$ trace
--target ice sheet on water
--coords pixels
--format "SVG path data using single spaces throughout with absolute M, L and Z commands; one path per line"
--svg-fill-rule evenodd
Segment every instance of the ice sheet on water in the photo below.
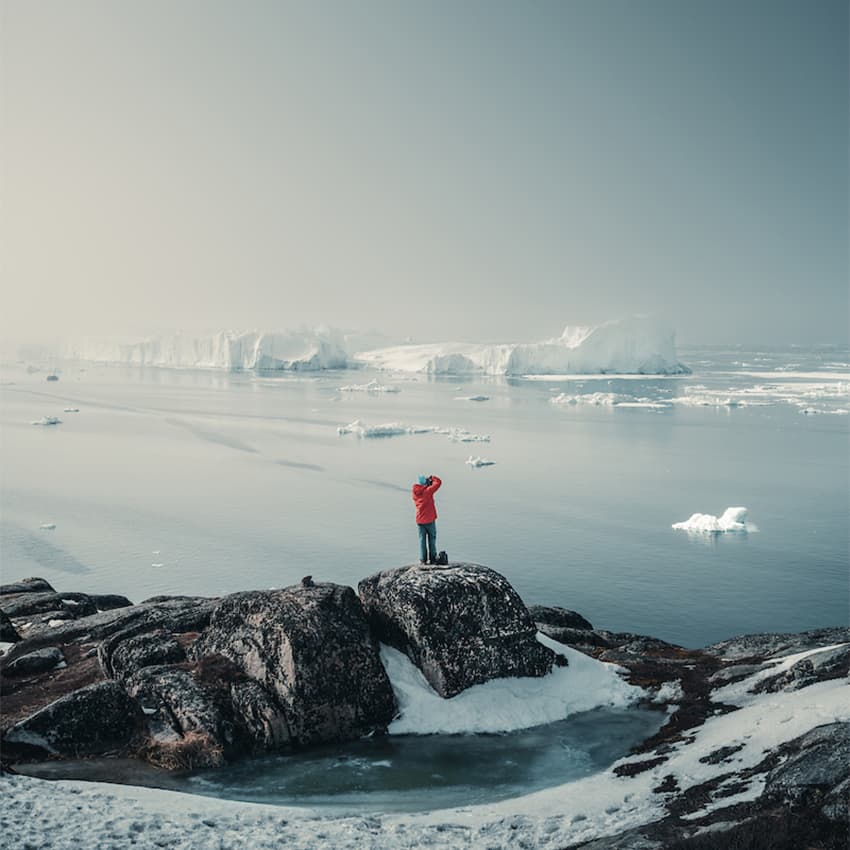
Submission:
M 495 465 L 495 462 L 483 457 L 470 455 L 468 459 L 464 462 L 472 468 L 478 468 Z

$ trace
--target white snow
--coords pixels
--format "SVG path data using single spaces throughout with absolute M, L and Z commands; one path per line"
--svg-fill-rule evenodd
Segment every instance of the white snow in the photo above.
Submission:
M 681 686 L 681 680 L 664 681 L 651 700 L 655 703 L 678 702 L 684 698 L 684 693 Z
M 472 468 L 478 468 L 495 465 L 495 462 L 483 457 L 470 455 L 468 459 L 464 462 Z
M 643 690 L 627 683 L 619 674 L 623 668 L 598 661 L 538 633 L 537 640 L 569 660 L 568 667 L 556 667 L 545 677 L 504 678 L 473 686 L 450 699 L 443 699 L 431 688 L 418 668 L 401 651 L 381 645 L 381 657 L 391 682 L 401 712 L 388 729 L 390 734 L 481 733 L 505 732 L 555 722 L 576 713 L 599 707 L 626 707 L 646 695 Z
M 8 650 L 10 648 L 15 645 L 14 642 L 10 642 L 0 641 L 0 654 L 5 654 Z
M 747 522 L 748 509 L 744 507 L 728 507 L 719 518 L 713 515 L 697 513 L 692 514 L 688 520 L 672 524 L 672 528 L 697 533 L 752 532 L 759 531 L 754 524 Z
M 57 425 L 62 423 L 62 420 L 57 417 L 51 416 L 43 416 L 40 420 L 36 420 L 31 422 L 32 425 L 47 426 Z
M 10 846 L 43 845 L 48 835 L 53 850 L 70 850 L 79 846 L 135 846 L 145 850 L 168 846 L 208 850 L 272 850 L 284 844 L 288 850 L 314 850 L 318 847 L 352 850 L 363 848 L 474 850 L 497 847 L 566 847 L 642 825 L 663 816 L 666 794 L 653 791 L 669 773 L 683 790 L 730 773 L 728 782 L 736 782 L 736 771 L 756 766 L 768 752 L 824 723 L 850 721 L 850 701 L 847 680 L 835 679 L 790 692 L 750 695 L 740 709 L 711 718 L 670 749 L 668 760 L 633 777 L 619 777 L 610 769 L 576 781 L 499 803 L 413 814 L 370 814 L 362 816 L 335 816 L 313 809 L 251 804 L 152 789 L 75 781 L 46 781 L 11 775 L 0 776 L 5 822 L 4 838 Z M 760 792 L 765 777 L 755 774 L 748 789 L 724 800 L 716 795 L 703 810 L 721 808 L 739 799 L 750 799 Z M 743 744 L 728 762 L 707 763 L 699 760 L 723 746 Z M 652 757 L 652 753 L 626 757 L 616 764 L 639 762 Z M 583 675 L 570 654 L 571 666 L 562 672 Z M 411 704 L 416 705 L 416 687 L 412 684 Z
M 376 369 L 437 374 L 545 375 L 598 373 L 681 374 L 690 371 L 677 360 L 673 331 L 661 322 L 647 317 L 634 317 L 629 319 L 611 321 L 593 328 L 567 328 L 559 338 L 533 343 L 514 343 L 491 345 L 459 342 L 406 345 L 361 352 L 355 356 L 355 361 Z

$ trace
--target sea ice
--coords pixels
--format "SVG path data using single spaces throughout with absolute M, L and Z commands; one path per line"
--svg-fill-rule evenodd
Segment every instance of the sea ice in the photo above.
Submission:
M 363 384 L 354 384 L 339 387 L 338 390 L 342 392 L 356 392 L 379 393 L 396 393 L 400 392 L 399 388 L 389 385 L 384 385 L 376 380 Z
M 47 523 L 44 523 L 40 525 L 40 529 L 47 530 L 53 530 L 56 528 L 56 524 L 51 522 Z
M 51 416 L 46 416 L 38 420 L 32 421 L 31 425 L 48 426 L 56 425 L 62 423 L 62 420 L 57 417 Z
M 455 400 L 466 401 L 479 402 L 488 401 L 490 396 L 480 395 L 469 396 L 455 397 Z
M 70 413 L 75 413 L 79 412 L 79 409 L 74 407 L 68 407 L 64 408 L 63 412 Z
M 713 515 L 694 513 L 688 520 L 672 524 L 672 528 L 698 533 L 749 532 L 758 531 L 757 527 L 746 521 L 748 509 L 744 507 L 729 507 L 719 518 Z
M 468 459 L 464 462 L 472 468 L 478 468 L 495 465 L 495 462 L 483 457 L 470 455 Z

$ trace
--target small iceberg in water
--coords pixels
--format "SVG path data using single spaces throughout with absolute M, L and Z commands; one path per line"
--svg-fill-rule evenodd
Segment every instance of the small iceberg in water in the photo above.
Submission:
M 483 457 L 470 455 L 470 457 L 464 462 L 472 468 L 479 468 L 487 466 L 495 465 L 495 462 Z
M 759 529 L 752 523 L 747 522 L 748 509 L 744 507 L 728 507 L 720 517 L 708 514 L 694 513 L 688 520 L 672 524 L 672 528 L 695 533 L 755 532 Z
M 48 426 L 60 424 L 62 423 L 62 420 L 57 417 L 51 416 L 46 416 L 34 421 L 30 424 L 42 426 Z

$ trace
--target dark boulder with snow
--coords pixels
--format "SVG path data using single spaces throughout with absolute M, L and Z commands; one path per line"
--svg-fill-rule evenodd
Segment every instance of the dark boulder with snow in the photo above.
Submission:
M 50 670 L 64 662 L 64 657 L 61 651 L 56 647 L 48 647 L 40 649 L 19 657 L 6 668 L 3 675 L 12 676 L 31 675 Z
M 528 607 L 529 612 L 535 623 L 547 625 L 554 628 L 561 628 L 577 630 L 593 630 L 592 624 L 580 614 L 574 611 L 560 607 L 552 606 L 533 605 Z
M 126 597 L 118 594 L 88 594 L 95 604 L 98 611 L 107 611 L 119 608 L 129 607 L 134 604 Z
M 765 633 L 741 635 L 704 647 L 704 652 L 719 658 L 725 662 L 745 662 L 751 659 L 761 660 L 768 657 L 783 656 L 807 650 L 850 642 L 850 627 L 829 627 L 798 633 Z
M 284 741 L 299 745 L 348 740 L 385 729 L 396 712 L 393 692 L 358 597 L 352 588 L 330 583 L 317 583 L 307 587 L 300 585 L 278 590 L 237 593 L 222 600 L 213 615 L 209 626 L 191 648 L 192 657 L 200 660 L 215 653 L 233 661 L 249 678 L 260 684 L 273 701 L 263 699 L 253 709 L 259 729 L 271 741 Z M 242 693 L 241 698 L 250 702 L 258 693 Z
M 358 590 L 372 628 L 380 640 L 402 650 L 417 665 L 433 688 L 443 697 L 451 697 L 471 686 L 501 677 L 543 676 L 551 671 L 555 653 L 537 641 L 535 623 L 515 590 L 502 575 L 486 567 L 468 563 L 454 563 L 447 565 L 415 565 L 379 572 L 361 581 Z
M 3 749 L 6 754 L 23 753 L 37 757 L 48 755 L 74 758 L 123 751 L 129 746 L 141 728 L 142 713 L 138 705 L 118 683 L 110 681 L 94 684 L 77 690 L 51 703 L 39 711 L 8 729 L 3 736 Z
M 72 613 L 74 618 L 84 617 L 97 613 L 99 609 L 94 600 L 89 594 L 78 592 L 61 592 L 57 594 L 60 598 L 64 606 L 68 608 Z

